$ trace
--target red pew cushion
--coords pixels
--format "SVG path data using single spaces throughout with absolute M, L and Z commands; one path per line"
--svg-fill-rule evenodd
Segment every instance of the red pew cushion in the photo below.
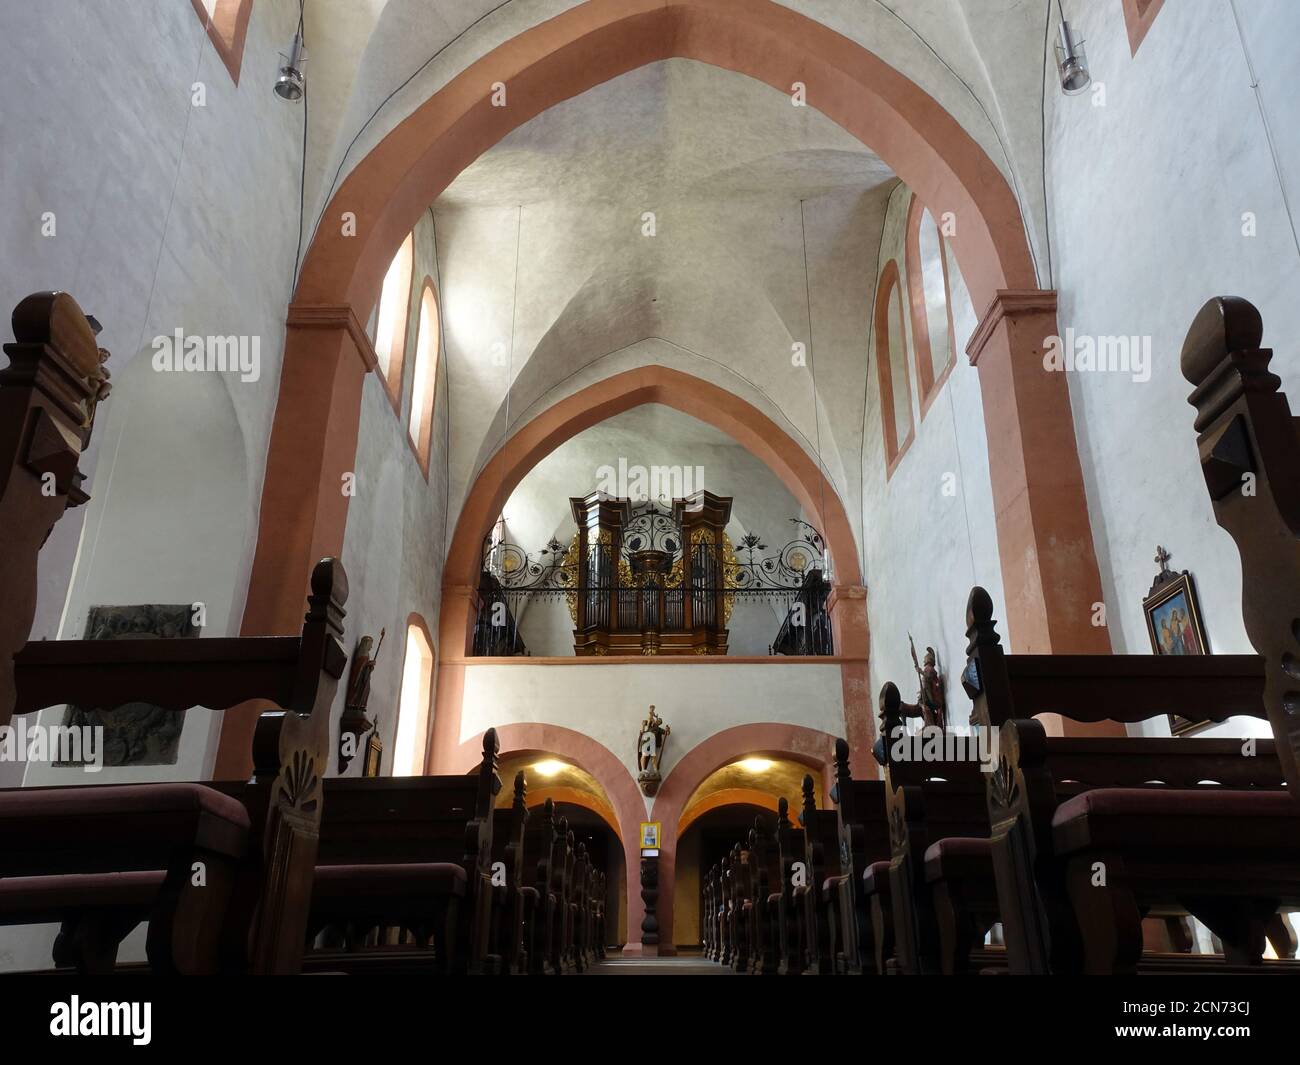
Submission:
M 0 916 L 22 923 L 61 920 L 67 911 L 91 906 L 96 907 L 148 910 L 165 880 L 163 871 L 136 871 L 120 873 L 73 874 L 54 876 L 37 876 L 0 879 Z
M 177 847 L 199 846 L 236 858 L 245 852 L 250 823 L 246 809 L 238 799 L 199 783 L 151 783 L 147 784 L 16 789 L 0 791 L 0 834 L 6 842 L 0 857 L 0 876 L 100 873 L 164 867 Z
M 890 884 L 889 872 L 891 863 L 883 860 L 872 863 L 864 872 L 863 877 L 864 892 L 867 897 L 874 894 L 888 895 Z
M 1086 848 L 1139 847 L 1146 851 L 1188 848 L 1244 853 L 1269 850 L 1277 859 L 1300 860 L 1300 803 L 1286 791 L 1258 791 L 1205 788 L 1193 789 L 1155 788 L 1113 788 L 1085 791 L 1058 806 L 1053 818 L 1053 836 L 1058 852 L 1065 854 Z
M 932 882 L 945 879 L 972 879 L 993 876 L 991 841 L 987 839 L 963 837 L 948 837 L 935 842 L 925 851 L 924 862 L 926 881 Z

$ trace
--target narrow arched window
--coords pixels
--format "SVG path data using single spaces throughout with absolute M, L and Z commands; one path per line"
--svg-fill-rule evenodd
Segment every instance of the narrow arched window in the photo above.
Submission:
M 192 5 L 204 26 L 218 56 L 226 67 L 233 81 L 238 84 L 249 20 L 251 14 L 252 0 L 192 0 Z
M 882 272 L 877 292 L 874 320 L 874 329 L 885 453 L 888 472 L 892 474 L 894 467 L 913 438 L 912 406 L 904 306 L 897 260 L 890 260 Z
M 918 392 L 923 416 L 955 362 L 956 347 L 953 326 L 947 246 L 932 214 L 913 196 L 907 218 L 906 260 L 913 341 L 917 367 Z
M 414 263 L 414 237 L 411 233 L 404 241 L 387 271 L 381 292 L 375 335 L 375 349 L 380 373 L 395 409 L 400 409 L 404 360 L 410 313 L 410 304 Z
M 411 405 L 408 429 L 409 438 L 421 467 L 427 476 L 428 469 L 440 339 L 438 309 L 431 280 L 426 279 L 422 291 L 419 314 Z
M 434 651 L 427 627 L 422 619 L 414 614 L 408 624 L 399 701 L 397 729 L 392 765 L 392 776 L 423 775 L 433 692 Z

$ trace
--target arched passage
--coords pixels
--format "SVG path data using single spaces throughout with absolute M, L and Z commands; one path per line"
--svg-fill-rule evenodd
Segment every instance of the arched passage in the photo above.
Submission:
M 626 911 L 629 942 L 639 942 L 644 907 L 639 890 L 639 848 L 638 837 L 640 822 L 645 819 L 645 803 L 627 767 L 600 743 L 576 731 L 559 726 L 535 723 L 515 723 L 496 727 L 502 755 L 522 751 L 544 751 L 564 758 L 583 769 L 598 781 L 612 804 L 618 822 L 617 831 L 623 847 L 626 876 Z M 470 772 L 482 759 L 482 733 L 464 739 L 445 757 L 439 772 L 460 774 Z
M 551 106 L 642 65 L 671 58 L 689 58 L 755 78 L 785 92 L 800 82 L 809 103 L 874 149 L 935 213 L 956 220 L 952 246 L 977 307 L 989 308 L 968 349 L 980 367 L 1008 622 L 1015 650 L 1109 651 L 1106 633 L 1089 625 L 1088 607 L 1102 596 L 1066 382 L 1040 365 L 1044 338 L 1056 332 L 1054 293 L 1040 293 L 1015 196 L 1000 171 L 956 120 L 908 78 L 850 39 L 773 0 L 589 0 L 506 41 L 450 81 L 398 125 L 353 169 L 328 206 L 304 263 L 288 322 L 281 386 L 264 480 L 259 535 L 242 630 L 246 635 L 295 632 L 308 571 L 315 558 L 341 552 L 349 500 L 337 487 L 355 458 L 362 381 L 377 359 L 362 327 L 397 248 L 422 212 L 468 164 L 514 129 Z M 220 777 L 247 775 L 255 711 L 227 713 L 215 770 Z M 831 599 L 853 609 L 853 642 L 865 648 L 866 629 L 860 582 Z M 846 694 L 867 706 L 864 675 L 846 678 Z M 507 84 L 510 106 L 493 106 L 491 85 Z M 351 222 L 346 231 L 335 222 L 346 214 Z
M 726 729 L 699 743 L 671 768 L 654 801 L 650 818 L 663 823 L 659 874 L 660 904 L 657 914 L 661 945 L 673 945 L 673 908 L 664 902 L 673 899 L 676 880 L 676 853 L 679 828 L 688 802 L 701 782 L 720 767 L 743 757 L 756 754 L 776 754 L 821 770 L 824 780 L 830 780 L 835 736 L 798 725 L 771 723 L 753 723 Z

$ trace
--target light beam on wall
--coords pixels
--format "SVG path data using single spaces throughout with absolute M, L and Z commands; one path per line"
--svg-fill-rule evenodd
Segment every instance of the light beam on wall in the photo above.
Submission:
M 774 764 L 771 760 L 755 757 L 743 759 L 736 763 L 740 768 L 747 772 L 755 774 L 763 773 L 771 769 Z
M 549 759 L 535 763 L 531 768 L 540 775 L 546 777 L 553 777 L 557 775 L 567 767 L 565 763 L 553 759 Z

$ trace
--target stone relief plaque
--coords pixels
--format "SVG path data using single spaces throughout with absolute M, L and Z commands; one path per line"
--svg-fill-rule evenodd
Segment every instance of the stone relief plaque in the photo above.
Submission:
M 71 706 L 67 708 L 64 724 L 68 726 L 104 727 L 103 764 L 107 766 L 175 765 L 185 715 L 143 703 L 129 703 L 112 709 Z M 193 604 L 178 605 L 152 604 L 122 606 L 100 605 L 90 607 L 83 638 L 88 640 L 161 638 L 197 638 L 201 631 L 193 622 Z

